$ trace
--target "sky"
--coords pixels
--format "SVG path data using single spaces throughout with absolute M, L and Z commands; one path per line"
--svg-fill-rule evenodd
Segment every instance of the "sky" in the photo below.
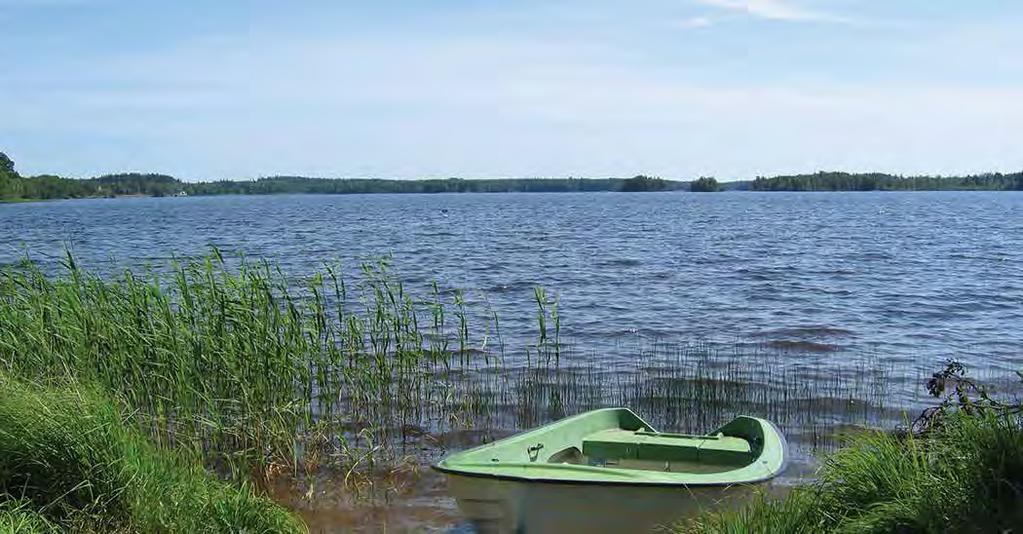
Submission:
M 708 174 L 726 180 L 822 170 L 946 174 L 1023 170 L 1023 3 L 1016 0 L 631 0 L 560 0 L 302 1 L 0 0 L 0 150 L 11 156 L 22 174 L 52 173 L 78 178 L 123 171 L 163 172 L 188 180 L 235 179 L 274 175 L 377 178 L 628 176 L 642 173 L 680 180 Z

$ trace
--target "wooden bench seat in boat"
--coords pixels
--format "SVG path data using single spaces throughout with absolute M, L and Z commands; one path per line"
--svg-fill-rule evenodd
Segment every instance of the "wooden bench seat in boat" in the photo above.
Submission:
M 608 429 L 590 435 L 583 439 L 583 455 L 590 458 L 625 460 L 664 461 L 677 461 L 709 464 L 743 466 L 753 461 L 753 452 L 748 441 L 738 437 L 725 436 L 720 434 L 704 436 L 651 432 L 643 430 L 635 431 L 619 429 Z

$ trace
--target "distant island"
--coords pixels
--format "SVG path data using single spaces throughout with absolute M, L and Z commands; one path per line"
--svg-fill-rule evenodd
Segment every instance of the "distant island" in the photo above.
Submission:
M 768 178 L 760 177 L 745 183 L 750 191 L 913 191 L 938 190 L 1023 190 L 1023 172 L 1005 174 L 1001 173 L 991 173 L 961 176 L 902 176 L 880 173 L 819 172 L 814 174 L 786 175 Z
M 946 190 L 1023 190 L 1023 172 L 1006 174 L 996 173 L 962 176 L 903 176 L 880 173 L 821 172 L 809 174 L 758 177 L 752 180 L 721 182 L 712 177 L 701 177 L 691 181 L 670 180 L 642 175 L 626 178 L 417 179 L 411 180 L 335 178 L 314 178 L 295 176 L 277 176 L 248 180 L 224 180 L 200 182 L 186 182 L 165 174 L 143 173 L 120 173 L 85 179 L 67 178 L 54 175 L 22 176 L 16 171 L 14 161 L 0 151 L 0 201 L 13 201 L 138 196 L 197 196 L 212 195 L 426 193 L 577 192 L 628 192 L 673 191 L 711 192 L 740 190 L 759 191 L 867 191 Z

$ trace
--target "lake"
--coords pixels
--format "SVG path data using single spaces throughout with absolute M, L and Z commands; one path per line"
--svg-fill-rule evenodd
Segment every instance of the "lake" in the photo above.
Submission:
M 1023 192 L 844 192 L 840 193 L 651 193 L 230 196 L 215 197 L 103 199 L 0 205 L 0 263 L 14 262 L 26 254 L 54 269 L 68 245 L 83 265 L 108 272 L 204 254 L 214 245 L 226 252 L 273 259 L 290 275 L 308 274 L 335 258 L 354 269 L 359 261 L 391 255 L 394 272 L 410 286 L 425 289 L 434 280 L 444 289 L 461 289 L 477 304 L 485 300 L 499 316 L 505 344 L 512 348 L 535 334 L 533 288 L 540 285 L 558 296 L 564 336 L 599 360 L 631 357 L 620 340 L 751 342 L 812 352 L 868 351 L 888 361 L 929 366 L 953 356 L 978 367 L 1001 371 L 1017 368 L 1023 336 Z
M 594 407 L 630 405 L 660 429 L 703 432 L 741 412 L 766 417 L 779 424 L 793 448 L 790 469 L 777 482 L 782 488 L 812 476 L 816 456 L 836 432 L 868 426 L 890 427 L 907 420 L 903 408 L 920 408 L 923 378 L 952 356 L 967 363 L 972 373 L 1003 380 L 1019 367 L 1023 317 L 1023 192 L 739 193 L 652 193 L 231 196 L 214 197 L 97 199 L 0 205 L 0 263 L 13 263 L 27 255 L 48 270 L 57 270 L 68 246 L 81 264 L 105 274 L 167 266 L 171 260 L 200 257 L 216 246 L 228 257 L 268 258 L 297 280 L 338 259 L 352 273 L 363 262 L 389 257 L 390 271 L 418 295 L 426 295 L 435 281 L 447 299 L 462 290 L 473 309 L 472 332 L 486 331 L 489 312 L 497 313 L 507 359 L 500 371 L 440 377 L 444 405 L 425 415 L 381 430 L 400 437 L 396 452 L 403 459 L 356 493 L 333 472 L 317 472 L 299 480 L 278 479 L 270 489 L 275 498 L 299 512 L 314 530 L 450 528 L 461 520 L 441 478 L 425 467 L 445 454 Z M 534 288 L 539 285 L 558 297 L 563 336 L 574 355 L 550 374 L 517 365 L 537 336 Z M 462 397 L 485 401 L 466 411 L 459 403 Z

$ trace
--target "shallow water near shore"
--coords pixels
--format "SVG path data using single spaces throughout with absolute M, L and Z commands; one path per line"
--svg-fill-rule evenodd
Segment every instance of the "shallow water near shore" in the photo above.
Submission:
M 615 405 L 630 406 L 660 430 L 699 433 L 709 431 L 739 414 L 754 414 L 770 418 L 781 427 L 790 445 L 790 464 L 781 476 L 757 488 L 775 495 L 814 478 L 819 456 L 834 449 L 850 436 L 875 428 L 892 428 L 909 423 L 919 412 L 917 408 L 929 403 L 918 376 L 885 365 L 862 355 L 845 354 L 846 363 L 828 367 L 834 376 L 824 381 L 808 360 L 802 369 L 775 373 L 770 380 L 751 384 L 741 378 L 760 369 L 753 362 L 779 368 L 778 358 L 792 355 L 765 348 L 747 357 L 718 360 L 731 352 L 704 346 L 668 349 L 663 345 L 643 353 L 644 366 L 621 365 L 612 370 L 529 368 L 473 371 L 445 378 L 457 397 L 503 398 L 505 402 L 481 402 L 463 410 L 459 421 L 432 421 L 438 426 L 428 429 L 430 418 L 393 424 L 390 434 L 397 460 L 381 462 L 381 468 L 356 475 L 325 470 L 297 477 L 284 476 L 269 488 L 277 500 L 298 511 L 314 531 L 414 531 L 473 532 L 448 494 L 446 479 L 428 467 L 448 454 L 590 409 Z M 994 391 L 1018 395 L 1018 386 L 1002 381 Z M 450 406 L 437 412 L 454 413 L 459 410 Z M 729 501 L 739 505 L 741 497 Z M 807 354 L 809 360 L 820 355 Z

